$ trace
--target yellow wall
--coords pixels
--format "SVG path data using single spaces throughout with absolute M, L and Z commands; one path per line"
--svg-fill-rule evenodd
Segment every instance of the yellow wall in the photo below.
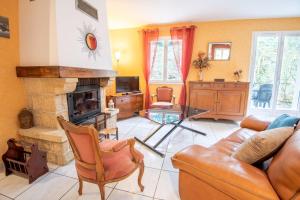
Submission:
M 0 15 L 4 16 L 9 18 L 10 32 L 10 39 L 0 37 L 0 107 L 1 105 L 0 114 L 0 156 L 6 151 L 7 147 L 6 142 L 8 138 L 16 137 L 18 127 L 18 123 L 17 116 L 21 108 L 23 108 L 26 104 L 24 89 L 20 79 L 16 77 L 15 67 L 19 64 L 19 38 L 18 31 L 19 27 L 18 10 L 18 0 L 0 0 Z
M 211 22 L 187 23 L 177 24 L 173 25 L 151 26 L 147 27 L 159 27 L 161 36 L 169 35 L 170 27 L 194 24 L 198 27 L 196 31 L 193 55 L 193 59 L 195 59 L 199 51 L 207 52 L 208 42 L 223 42 L 228 41 L 232 43 L 231 57 L 229 61 L 211 61 L 211 68 L 207 71 L 205 71 L 204 79 L 210 81 L 216 78 L 225 78 L 226 81 L 234 81 L 233 72 L 238 69 L 243 69 L 242 81 L 248 81 L 251 51 L 252 33 L 254 31 L 272 31 L 295 30 L 300 30 L 300 18 L 283 18 L 281 19 L 268 19 L 246 20 L 219 21 Z M 121 56 L 119 66 L 116 65 L 116 61 L 114 59 L 114 69 L 117 70 L 119 75 L 139 75 L 141 80 L 141 90 L 144 91 L 145 85 L 142 68 L 143 64 L 142 53 L 142 41 L 141 32 L 138 31 L 142 29 L 140 26 L 139 28 L 127 29 L 111 30 L 110 35 L 111 45 L 113 54 L 116 50 L 120 50 Z M 199 78 L 198 71 L 192 66 L 187 80 L 198 80 Z M 175 89 L 175 94 L 178 98 L 180 90 L 180 85 L 172 85 Z M 155 88 L 159 85 L 151 85 L 151 93 L 155 93 Z M 115 91 L 111 90 L 111 94 Z

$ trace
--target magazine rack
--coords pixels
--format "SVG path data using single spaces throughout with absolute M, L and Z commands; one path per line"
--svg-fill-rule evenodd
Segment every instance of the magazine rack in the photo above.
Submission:
M 4 163 L 6 176 L 10 175 L 11 173 L 15 173 L 20 175 L 25 176 L 29 179 L 29 184 L 30 184 L 38 178 L 49 171 L 47 164 L 47 160 L 46 153 L 38 150 L 38 145 L 34 144 L 31 147 L 31 152 L 29 152 L 25 151 L 23 147 L 17 143 L 18 142 L 14 139 L 10 139 L 7 141 L 8 147 L 8 149 L 4 155 L 3 153 L 2 159 Z

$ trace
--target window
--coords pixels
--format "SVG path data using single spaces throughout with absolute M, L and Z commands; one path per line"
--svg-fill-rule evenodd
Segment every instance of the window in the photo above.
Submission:
M 255 33 L 253 42 L 252 88 L 251 109 L 257 109 L 268 110 L 274 113 L 281 112 L 299 113 L 300 107 L 300 79 L 298 78 L 300 75 L 300 32 L 294 31 L 288 32 L 259 32 Z
M 231 49 L 225 48 L 216 48 L 215 51 L 215 55 L 214 59 L 217 60 L 225 60 L 229 58 L 230 50 Z
M 151 42 L 151 53 L 150 57 L 153 62 L 154 51 L 155 53 L 155 47 L 157 48 L 156 51 L 156 56 L 154 60 L 150 74 L 150 82 L 153 83 L 181 83 L 181 76 L 180 71 L 177 66 L 175 57 L 175 53 L 178 53 L 178 60 L 179 64 L 181 62 L 182 48 L 182 40 L 180 40 L 172 41 L 171 38 L 167 37 L 165 38 L 161 38 L 156 42 Z

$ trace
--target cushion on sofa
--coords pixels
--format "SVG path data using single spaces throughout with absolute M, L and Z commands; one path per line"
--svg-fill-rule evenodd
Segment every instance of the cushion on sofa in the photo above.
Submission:
M 254 130 L 245 128 L 240 128 L 242 129 L 237 130 L 227 137 L 220 140 L 209 148 L 210 149 L 218 151 L 228 155 L 229 156 L 231 156 L 242 143 L 249 138 L 258 132 Z
M 300 119 L 296 117 L 290 116 L 288 114 L 284 114 L 278 117 L 269 125 L 267 129 L 272 129 L 282 127 L 293 127 L 298 124 L 298 123 Z
M 258 131 L 263 131 L 267 129 L 270 123 L 271 122 L 261 120 L 257 118 L 252 115 L 248 116 L 241 121 L 240 126 L 242 128 L 246 128 Z
M 270 158 L 294 132 L 294 128 L 292 127 L 284 127 L 280 128 L 277 128 L 263 131 L 259 133 L 254 135 L 248 139 L 236 149 L 236 151 L 231 155 L 235 158 L 250 164 L 253 164 L 257 162 L 262 162 Z

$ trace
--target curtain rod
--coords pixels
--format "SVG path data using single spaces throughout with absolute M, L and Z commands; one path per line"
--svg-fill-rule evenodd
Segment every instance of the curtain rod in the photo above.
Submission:
M 195 25 L 192 25 L 188 26 L 184 26 L 174 27 L 170 27 L 170 30 L 174 29 L 172 30 L 174 30 L 186 28 L 190 28 L 193 27 L 197 29 L 198 27 Z M 155 28 L 147 28 L 136 31 L 139 32 L 143 32 L 145 30 L 153 31 L 158 29 L 158 30 L 161 28 L 157 27 Z

